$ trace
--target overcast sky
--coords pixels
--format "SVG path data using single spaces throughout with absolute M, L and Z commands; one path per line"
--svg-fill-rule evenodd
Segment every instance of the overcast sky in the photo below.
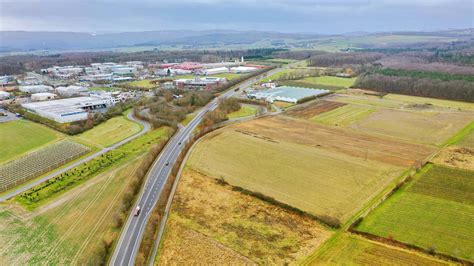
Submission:
M 59 31 L 94 32 L 108 32 L 187 29 L 194 30 L 219 29 L 250 30 L 265 30 L 291 32 L 339 33 L 362 31 L 420 30 L 425 31 L 458 28 L 472 28 L 474 23 L 474 0 L 242 0 L 236 1 L 218 0 L 63 0 L 0 0 L 0 30 Z

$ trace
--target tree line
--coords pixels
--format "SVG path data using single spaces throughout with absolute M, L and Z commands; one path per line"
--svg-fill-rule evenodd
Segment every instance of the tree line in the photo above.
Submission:
M 338 67 L 348 65 L 360 65 L 372 63 L 382 58 L 384 54 L 373 52 L 356 52 L 344 53 L 325 53 L 317 55 L 312 56 L 308 61 L 308 66 L 333 67 Z
M 403 94 L 415 96 L 428 97 L 442 99 L 470 102 L 474 102 L 474 82 L 468 82 L 461 80 L 455 80 L 443 81 L 425 78 L 389 76 L 377 74 L 360 75 L 353 87 L 364 88 L 380 92 Z

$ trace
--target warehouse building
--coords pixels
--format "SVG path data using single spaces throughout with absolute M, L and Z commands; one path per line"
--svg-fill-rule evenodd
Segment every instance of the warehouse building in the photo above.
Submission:
M 66 123 L 83 120 L 87 119 L 90 110 L 107 108 L 115 103 L 112 98 L 84 97 L 74 97 L 76 98 L 71 98 L 39 102 L 34 102 L 22 104 L 23 108 L 30 112 L 35 113 L 41 116 L 55 121 L 61 123 Z
M 0 91 L 0 100 L 4 100 L 9 98 L 10 97 L 10 93 L 5 91 Z
M 229 73 L 229 69 L 226 67 L 221 67 L 217 68 L 205 69 L 199 71 L 200 74 L 205 75 L 213 75 L 225 73 Z
M 193 79 L 178 79 L 173 81 L 173 85 L 178 89 L 186 89 L 207 90 L 211 89 L 214 87 L 227 82 L 227 78 L 209 77 L 205 77 L 203 78 L 197 77 Z
M 28 85 L 24 86 L 19 86 L 19 90 L 22 92 L 29 93 L 49 92 L 54 90 L 53 87 L 44 85 Z
M 36 93 L 31 95 L 31 100 L 34 101 L 39 101 L 52 100 L 56 98 L 57 96 L 56 94 L 47 92 L 43 92 L 45 93 Z
M 259 69 L 255 67 L 241 66 L 237 66 L 239 67 L 233 67 L 229 70 L 233 73 L 241 74 L 244 73 L 250 73 L 255 71 Z
M 280 101 L 292 103 L 296 103 L 300 100 L 304 98 L 316 96 L 331 92 L 329 90 L 321 89 L 314 89 L 297 87 L 281 86 L 283 87 L 278 87 L 266 90 L 248 92 L 247 96 L 252 99 L 263 100 L 272 103 L 275 101 Z
M 56 88 L 56 91 L 60 96 L 65 97 L 79 96 L 80 95 L 88 92 L 88 90 L 86 87 L 78 86 L 71 86 L 73 85 L 65 87 L 61 86 Z

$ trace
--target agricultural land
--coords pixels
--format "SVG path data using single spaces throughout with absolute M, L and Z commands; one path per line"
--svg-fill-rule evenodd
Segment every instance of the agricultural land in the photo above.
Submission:
M 228 114 L 227 116 L 229 119 L 233 119 L 245 117 L 251 116 L 256 114 L 257 113 L 257 109 L 254 107 L 243 105 L 240 109 L 234 112 Z
M 465 170 L 436 165 L 428 165 L 406 186 L 399 190 L 373 212 L 367 216 L 357 228 L 357 230 L 396 240 L 424 248 L 424 249 L 442 253 L 468 260 L 474 261 L 474 216 L 474 171 Z
M 0 153 L 0 163 L 14 159 L 27 152 L 32 151 L 57 139 L 63 137 L 63 135 L 53 130 L 42 125 L 25 120 L 18 120 L 5 123 L 0 123 L 0 146 L 2 151 Z
M 9 265 L 41 264 L 46 261 L 52 264 L 96 264 L 97 255 L 96 253 L 100 244 L 119 232 L 112 228 L 117 211 L 121 208 L 121 199 L 129 185 L 130 178 L 139 165 L 142 157 L 138 158 L 118 167 L 102 173 L 89 182 L 83 185 L 70 190 L 68 194 L 62 196 L 32 211 L 26 211 L 19 205 L 11 202 L 0 205 L 0 240 L 2 244 L 0 248 L 0 264 Z
M 190 157 L 189 166 L 212 177 L 223 179 L 231 184 L 272 197 L 280 201 L 318 216 L 328 216 L 344 221 L 380 190 L 401 174 L 404 168 L 414 164 L 432 152 L 431 148 L 392 141 L 385 141 L 379 138 L 321 126 L 310 122 L 281 117 L 269 117 L 248 122 L 211 134 L 198 145 Z M 339 139 L 334 138 L 334 134 L 341 134 Z
M 112 145 L 137 133 L 141 130 L 141 126 L 134 122 L 127 119 L 125 115 L 112 118 L 103 123 L 100 124 L 85 132 L 80 134 L 78 138 L 98 146 L 106 147 Z
M 186 263 L 205 264 L 283 264 L 293 262 L 306 256 L 323 241 L 331 235 L 330 231 L 310 218 L 302 216 L 234 190 L 229 186 L 218 181 L 203 174 L 186 167 L 177 190 L 173 203 L 170 217 L 156 264 L 163 265 Z
M 408 265 L 449 265 L 444 261 L 440 261 L 428 256 L 398 248 L 393 247 L 365 239 L 359 236 L 343 233 L 326 242 L 316 253 L 304 260 L 303 264 L 320 265 Z

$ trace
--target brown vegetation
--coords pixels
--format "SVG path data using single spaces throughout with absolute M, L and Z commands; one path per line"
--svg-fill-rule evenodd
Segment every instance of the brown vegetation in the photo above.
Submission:
M 421 164 L 421 161 L 434 151 L 434 148 L 413 144 L 398 141 L 343 129 L 323 126 L 309 121 L 305 121 L 291 118 L 278 116 L 279 117 L 269 117 L 258 119 L 235 126 L 240 130 L 251 132 L 257 135 L 262 135 L 266 137 L 284 140 L 301 144 L 315 146 L 331 150 L 340 152 L 361 158 L 383 162 L 398 166 L 411 166 Z
M 346 105 L 345 103 L 334 102 L 330 101 L 323 100 L 319 101 L 316 101 L 311 103 L 307 105 L 301 106 L 296 107 L 289 110 L 285 113 L 291 116 L 304 118 L 307 119 L 314 117 L 316 115 L 330 111 L 340 107 Z

